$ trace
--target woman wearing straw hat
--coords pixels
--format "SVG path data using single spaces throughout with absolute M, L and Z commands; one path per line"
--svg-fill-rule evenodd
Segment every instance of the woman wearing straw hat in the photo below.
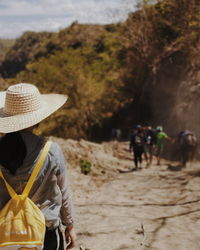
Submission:
M 44 138 L 37 136 L 32 133 L 34 127 L 43 120 L 53 113 L 67 101 L 67 96 L 56 94 L 40 94 L 39 90 L 34 85 L 25 83 L 20 83 L 9 87 L 6 92 L 0 92 L 0 133 L 6 134 L 0 140 L 0 168 L 6 180 L 14 189 L 17 193 L 21 193 L 25 186 L 43 147 L 45 142 Z M 62 234 L 58 227 L 62 224 L 66 227 L 65 232 L 66 241 L 69 243 L 66 249 L 71 249 L 75 247 L 76 237 L 73 225 L 73 208 L 70 196 L 70 187 L 66 172 L 66 166 L 63 154 L 58 144 L 52 143 L 47 156 L 37 177 L 32 188 L 29 196 L 34 203 L 39 207 L 45 216 L 46 230 L 44 248 L 46 250 L 64 249 L 62 238 Z M 2 179 L 0 179 L 0 211 L 10 198 Z

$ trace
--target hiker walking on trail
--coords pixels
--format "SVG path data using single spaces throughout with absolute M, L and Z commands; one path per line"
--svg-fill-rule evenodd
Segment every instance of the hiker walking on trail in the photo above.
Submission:
M 173 142 L 173 139 L 166 134 L 163 130 L 163 127 L 161 126 L 157 126 L 156 131 L 156 153 L 157 161 L 157 165 L 160 165 L 160 162 L 164 147 L 165 141 L 168 140 L 172 142 Z
M 197 149 L 197 139 L 195 135 L 192 131 L 185 129 L 187 130 L 181 131 L 178 135 L 178 139 L 177 139 L 180 155 L 180 159 L 182 167 L 186 167 L 186 165 L 188 161 L 192 161 L 194 157 L 196 149 Z
M 112 140 L 116 140 L 120 141 L 121 137 L 121 131 L 118 127 L 118 129 L 114 128 L 112 128 L 111 133 L 111 138 Z
M 142 161 L 142 156 L 144 152 L 144 133 L 141 125 L 137 125 L 132 135 L 131 136 L 130 140 L 129 149 L 131 151 L 133 151 L 134 156 L 135 170 L 136 170 L 140 167 L 141 169 Z
M 151 124 L 146 123 L 144 126 L 144 156 L 146 161 L 146 165 L 147 167 L 151 166 L 153 158 L 153 153 L 156 142 L 156 131 L 149 125 Z
M 37 209 L 39 208 L 44 219 L 44 237 L 43 248 L 39 247 L 37 240 L 33 249 L 40 249 L 49 250 L 64 249 L 64 240 L 69 243 L 66 249 L 71 249 L 75 247 L 76 243 L 76 236 L 74 227 L 73 206 L 71 199 L 70 185 L 67 176 L 66 165 L 62 151 L 58 144 L 53 142 L 46 143 L 46 139 L 33 133 L 33 129 L 43 120 L 53 113 L 65 103 L 67 99 L 65 95 L 51 94 L 40 94 L 39 90 L 32 84 L 20 83 L 9 87 L 6 92 L 0 92 L 0 132 L 5 134 L 0 139 L 0 171 L 1 175 L 0 182 L 0 215 L 4 208 L 11 198 L 10 195 L 14 194 L 22 199 L 25 199 L 26 190 L 30 188 L 29 177 L 35 175 L 28 197 L 35 204 Z M 8 237 L 10 242 L 3 242 L 2 234 L 0 240 L 0 245 L 4 245 L 9 246 L 10 243 L 14 249 L 14 243 L 19 245 L 17 249 L 29 249 L 26 247 L 32 244 L 26 240 L 35 225 L 25 231 L 19 231 L 16 236 L 13 232 L 5 232 Z M 7 216 L 5 221 L 0 219 L 0 228 L 7 226 Z M 37 231 L 33 236 L 34 240 L 38 233 Z M 21 221 L 14 226 L 21 226 Z M 34 172 L 37 166 L 39 173 Z M 65 230 L 62 234 L 61 228 Z M 12 216 L 10 215 L 8 209 L 8 216 Z M 16 242 L 12 243 L 17 238 Z M 49 145 L 47 149 L 46 145 Z

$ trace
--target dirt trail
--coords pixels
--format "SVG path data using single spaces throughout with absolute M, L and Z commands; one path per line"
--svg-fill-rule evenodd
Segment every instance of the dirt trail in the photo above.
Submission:
M 83 249 L 98 250 L 132 250 L 136 249 L 171 250 L 200 250 L 199 234 L 200 230 L 200 167 L 198 163 L 194 163 L 186 168 L 181 170 L 171 167 L 165 162 L 160 166 L 153 165 L 151 168 L 146 169 L 144 163 L 143 170 L 120 174 L 116 169 L 129 169 L 133 167 L 132 156 L 127 150 L 128 146 L 127 142 L 116 143 L 118 142 L 105 143 L 100 145 L 86 142 L 85 141 L 77 142 L 70 140 L 65 141 L 60 139 L 56 139 L 65 152 L 66 158 L 69 163 L 69 171 L 72 181 L 77 220 L 76 225 L 78 236 L 78 243 Z M 80 173 L 80 168 L 78 165 L 78 160 L 83 157 L 91 160 L 94 165 L 92 173 L 86 176 Z

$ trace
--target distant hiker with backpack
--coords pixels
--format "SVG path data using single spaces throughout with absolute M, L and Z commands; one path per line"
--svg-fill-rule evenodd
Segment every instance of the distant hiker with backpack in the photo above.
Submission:
M 177 139 L 180 155 L 180 159 L 182 167 L 186 167 L 186 165 L 188 161 L 192 161 L 194 157 L 196 149 L 197 149 L 197 139 L 194 133 L 189 130 L 185 129 L 187 130 L 181 131 L 178 135 L 178 139 Z
M 135 129 L 134 127 L 134 131 L 133 134 L 132 134 L 130 139 L 129 150 L 132 151 L 133 151 L 134 156 L 135 170 L 136 170 L 140 167 L 141 169 L 142 161 L 142 156 L 144 152 L 144 133 L 141 125 L 137 125 Z
M 76 243 L 76 236 L 74 227 L 73 206 L 71 199 L 70 185 L 67 176 L 66 165 L 62 151 L 58 144 L 53 142 L 48 141 L 44 138 L 36 135 L 33 132 L 34 127 L 62 106 L 67 100 L 67 96 L 56 94 L 40 94 L 39 90 L 32 84 L 20 83 L 9 87 L 6 92 L 0 92 L 0 132 L 5 134 L 0 139 L 0 243 L 0 249 L 28 249 L 59 250 L 64 249 L 64 241 L 69 243 L 66 249 L 71 249 L 75 247 Z M 62 233 L 63 224 L 65 229 L 64 233 Z
M 146 162 L 146 167 L 150 167 L 152 163 L 153 157 L 154 149 L 156 142 L 156 133 L 155 129 L 153 129 L 149 123 L 146 123 L 144 126 L 144 155 Z

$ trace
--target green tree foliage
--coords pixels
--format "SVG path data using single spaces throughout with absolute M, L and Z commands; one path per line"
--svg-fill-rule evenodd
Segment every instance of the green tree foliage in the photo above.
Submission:
M 116 38 L 117 34 L 112 34 L 105 31 L 99 38 L 94 41 L 90 41 L 83 46 L 74 47 L 70 46 L 61 50 L 55 51 L 47 57 L 40 57 L 37 61 L 29 62 L 26 66 L 26 70 L 19 73 L 14 81 L 23 82 L 31 82 L 35 84 L 41 89 L 43 93 L 48 92 L 54 92 L 68 95 L 69 99 L 66 105 L 48 120 L 48 122 L 43 122 L 39 128 L 39 132 L 45 134 L 55 134 L 62 137 L 81 138 L 91 138 L 90 128 L 95 125 L 101 126 L 102 121 L 113 114 L 121 104 L 119 90 L 121 86 L 119 75 L 122 68 L 122 64 L 118 58 L 118 52 L 122 46 Z M 57 126 L 59 122 L 59 127 Z
M 27 63 L 33 61 L 37 58 L 42 57 L 40 56 L 45 56 L 48 52 L 46 45 L 46 42 L 52 37 L 52 33 L 46 32 L 37 33 L 35 32 L 25 32 L 21 37 L 17 39 L 13 46 L 7 52 L 0 68 L 3 77 L 7 77 L 8 78 L 13 77 L 20 71 L 25 69 Z
M 80 163 L 81 173 L 85 174 L 86 175 L 90 173 L 91 172 L 92 164 L 89 160 L 81 159 L 79 163 Z
M 10 48 L 14 45 L 15 41 L 15 39 L 0 39 L 0 60 L 2 60 Z
M 161 0 L 154 4 L 152 6 L 151 1 L 144 1 L 138 12 L 130 14 L 128 20 L 124 24 L 122 31 L 124 35 L 123 38 L 129 53 L 130 60 L 141 62 L 154 72 L 156 71 L 160 61 L 164 58 L 177 51 L 182 49 L 186 50 L 195 44 L 196 44 L 200 36 L 199 30 L 200 26 L 200 2 L 196 0 Z

